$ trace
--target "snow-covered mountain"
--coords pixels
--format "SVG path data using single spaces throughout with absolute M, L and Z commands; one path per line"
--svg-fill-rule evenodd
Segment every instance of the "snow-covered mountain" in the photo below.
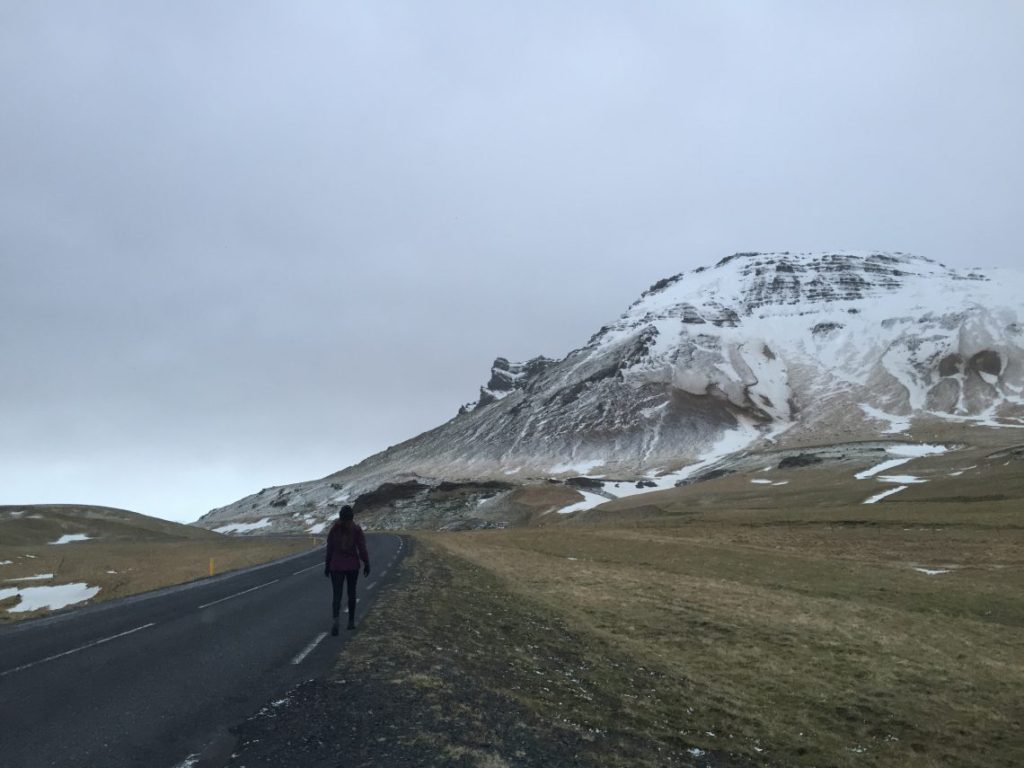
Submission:
M 464 517 L 476 506 L 519 485 L 585 474 L 643 481 L 704 466 L 741 449 L 869 439 L 941 423 L 1024 428 L 1024 276 L 1012 271 L 956 271 L 928 259 L 900 253 L 740 253 L 715 264 L 658 281 L 620 316 L 559 362 L 540 357 L 518 365 L 498 357 L 477 401 L 464 405 L 450 422 L 323 479 L 265 491 L 209 513 L 200 523 L 209 527 L 258 518 L 274 528 L 316 529 L 331 512 L 330 504 L 350 501 L 367 510 L 394 510 L 410 498 L 430 502 L 429 526 Z M 416 513 L 402 518 L 402 524 L 417 524 Z M 428 506 L 410 503 L 407 508 L 422 511 Z

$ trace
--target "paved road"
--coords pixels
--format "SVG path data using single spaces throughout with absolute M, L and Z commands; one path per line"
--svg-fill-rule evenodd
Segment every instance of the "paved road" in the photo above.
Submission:
M 216 764 L 219 756 L 229 756 L 233 741 L 226 730 L 279 697 L 296 683 L 325 674 L 349 633 L 329 637 L 330 581 L 324 578 L 321 548 L 239 573 L 92 606 L 57 616 L 0 628 L 0 767 L 31 768 L 46 766 L 94 768 L 199 766 Z M 368 580 L 360 576 L 357 618 L 361 619 L 405 548 L 401 537 L 381 534 L 366 537 L 373 569 Z

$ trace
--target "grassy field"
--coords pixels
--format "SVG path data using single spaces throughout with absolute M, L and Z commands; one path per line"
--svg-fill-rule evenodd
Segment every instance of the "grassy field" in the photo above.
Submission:
M 308 765 L 334 765 L 317 747 L 328 743 L 330 755 L 346 754 L 352 766 L 405 765 L 474 768 L 620 768 L 687 766 L 743 766 L 751 764 L 717 750 L 696 751 L 691 737 L 681 732 L 657 707 L 654 691 L 666 683 L 662 672 L 638 662 L 600 636 L 570 626 L 559 609 L 516 593 L 506 579 L 470 560 L 450 554 L 431 536 L 417 536 L 417 542 L 398 568 L 397 582 L 387 588 L 341 655 L 327 689 L 304 706 L 276 713 L 263 730 L 248 735 L 273 753 L 262 764 L 299 764 L 309 754 Z M 239 764 L 251 764 L 244 752 Z M 281 733 L 292 741 L 285 747 Z
M 622 692 L 617 661 L 609 661 L 607 682 L 592 681 L 607 706 L 586 709 L 588 727 L 614 731 L 625 715 L 632 731 L 669 750 L 689 745 L 744 755 L 756 764 L 816 766 L 1024 766 L 1024 513 L 1020 462 L 998 462 L 976 480 L 958 476 L 955 492 L 939 483 L 915 486 L 883 504 L 861 505 L 865 491 L 829 470 L 793 470 L 788 487 L 752 488 L 748 478 L 729 477 L 688 488 L 619 501 L 592 516 L 590 525 L 570 522 L 554 527 L 424 536 L 424 540 L 492 574 L 520 602 L 561 617 L 580 642 L 593 646 L 593 660 L 626 658 L 632 669 L 650 673 L 648 689 L 640 699 Z M 525 696 L 528 706 L 543 707 L 543 700 Z
M 266 562 L 312 547 L 312 538 L 286 539 L 235 538 L 122 510 L 74 505 L 39 505 L 26 507 L 0 507 L 0 589 L 82 583 L 101 588 L 90 604 L 209 576 L 212 561 L 215 574 Z M 49 613 L 48 609 L 10 612 L 19 605 L 20 596 L 13 595 L 0 600 L 0 623 L 31 618 Z M 66 535 L 85 534 L 91 539 L 61 544 L 51 543 Z M 52 574 L 51 578 L 26 581 L 29 577 Z

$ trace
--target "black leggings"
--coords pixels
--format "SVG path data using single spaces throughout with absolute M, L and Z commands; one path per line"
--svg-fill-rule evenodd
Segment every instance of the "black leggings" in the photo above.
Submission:
M 356 610 L 356 590 L 359 573 L 358 569 L 342 571 L 330 571 L 333 590 L 332 603 L 332 617 L 338 619 L 342 595 L 347 581 L 348 587 L 348 614 L 350 619 L 354 619 Z

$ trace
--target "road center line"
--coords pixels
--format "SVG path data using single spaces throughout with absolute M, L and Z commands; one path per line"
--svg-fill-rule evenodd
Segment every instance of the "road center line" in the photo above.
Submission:
M 254 591 L 263 588 L 279 581 L 277 578 L 271 581 L 243 591 L 239 592 L 217 600 L 198 606 L 200 610 L 205 608 L 222 602 Z
M 1 677 L 51 661 L 110 641 L 155 626 L 155 623 L 149 623 L 124 632 L 88 643 L 82 646 L 13 668 L 0 673 Z
M 325 631 L 316 636 L 314 639 L 309 645 L 293 658 L 291 663 L 294 665 L 299 665 L 327 635 Z

